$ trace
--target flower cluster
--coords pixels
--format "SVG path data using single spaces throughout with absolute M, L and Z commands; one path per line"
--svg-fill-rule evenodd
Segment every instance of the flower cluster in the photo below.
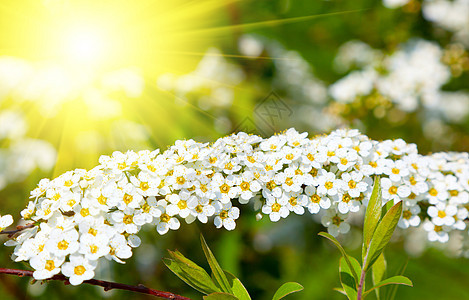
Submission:
M 384 5 L 389 8 L 396 8 L 408 5 L 408 10 L 416 12 L 421 6 L 423 17 L 428 21 L 433 23 L 441 28 L 453 33 L 456 40 L 458 40 L 468 46 L 469 44 L 469 22 L 467 16 L 469 13 L 469 0 L 424 0 L 420 3 L 412 0 L 383 0 Z
M 218 228 L 234 229 L 240 213 L 239 204 L 253 203 L 255 208 L 275 222 L 292 214 L 305 214 L 319 215 L 323 224 L 331 234 L 346 233 L 351 226 L 346 222 L 349 216 L 363 209 L 370 196 L 374 176 L 380 176 L 384 203 L 403 201 L 404 209 L 399 225 L 403 228 L 422 226 L 428 231 L 428 240 L 447 241 L 450 230 L 465 230 L 469 199 L 469 154 L 444 153 L 427 156 L 419 155 L 415 144 L 408 144 L 401 140 L 374 141 L 354 130 L 337 130 L 328 135 L 307 138 L 307 133 L 299 133 L 292 128 L 285 132 L 266 139 L 240 132 L 220 139 L 212 144 L 204 144 L 189 140 L 178 141 L 166 151 L 115 152 L 110 156 L 102 156 L 98 166 L 88 171 L 80 169 L 68 172 L 52 180 L 43 179 L 31 194 L 31 201 L 21 214 L 23 219 L 36 225 L 5 244 L 16 247 L 12 258 L 16 261 L 30 261 L 36 279 L 46 279 L 60 272 L 69 278 L 72 284 L 77 285 L 94 276 L 94 271 L 100 259 L 114 260 L 121 263 L 132 255 L 132 248 L 139 246 L 140 240 L 136 235 L 145 224 L 153 224 L 160 235 L 178 229 L 182 219 L 189 223 L 197 220 L 203 223 L 212 222 Z

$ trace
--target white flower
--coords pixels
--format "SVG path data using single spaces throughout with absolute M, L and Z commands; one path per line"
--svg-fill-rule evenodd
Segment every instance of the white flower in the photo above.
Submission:
M 261 186 L 259 182 L 255 177 L 253 173 L 249 171 L 246 171 L 240 176 L 238 186 L 240 190 L 240 196 L 239 203 L 244 204 L 248 203 L 250 199 L 254 197 L 254 196 L 261 188 Z
M 437 206 L 430 206 L 427 211 L 428 215 L 433 219 L 431 220 L 435 225 L 440 226 L 444 226 L 442 225 L 450 226 L 454 224 L 455 223 L 455 219 L 454 217 L 458 211 L 456 207 L 452 205 L 446 205 L 442 203 L 439 203 L 435 205 Z
M 86 235 L 82 235 L 80 239 L 80 246 L 79 253 L 84 255 L 85 259 L 90 260 L 96 260 L 108 254 L 110 250 L 108 245 L 109 241 L 109 236 L 105 235 L 98 235 L 94 236 L 90 234 Z
M 13 222 L 13 219 L 11 215 L 3 215 L 5 216 L 0 216 L 0 231 L 2 231 L 6 228 L 10 226 Z
M 97 265 L 97 261 L 90 261 L 86 259 L 80 255 L 71 255 L 69 258 L 70 262 L 64 263 L 61 269 L 63 274 L 68 277 L 70 284 L 75 285 L 80 285 L 83 281 L 88 280 L 94 277 L 94 270 Z
M 324 196 L 319 196 L 316 192 L 316 188 L 312 186 L 307 186 L 305 189 L 306 195 L 304 195 L 300 196 L 304 199 L 305 206 L 307 207 L 311 214 L 316 214 L 320 211 L 321 207 L 323 209 L 329 209 L 331 206 L 331 201 L 328 197 Z
M 428 220 L 424 222 L 423 227 L 428 234 L 428 237 L 429 241 L 437 241 L 441 243 L 445 243 L 448 242 L 449 238 L 448 231 L 447 233 L 448 228 L 446 226 L 442 226 L 436 225 L 430 221 L 428 221 Z
M 286 206 L 288 210 L 297 214 L 300 215 L 304 214 L 304 207 L 306 206 L 307 202 L 306 198 L 304 197 L 299 193 L 293 193 L 295 192 L 291 193 L 283 193 L 285 194 L 281 197 L 285 197 L 287 200 Z
M 178 219 L 173 215 L 171 215 L 166 211 L 167 203 L 165 200 L 160 200 L 159 202 L 158 200 L 158 205 L 157 210 L 158 208 L 161 212 L 160 216 L 155 218 L 155 219 L 157 226 L 156 228 L 159 234 L 163 235 L 169 231 L 169 229 L 174 230 L 175 230 L 179 229 L 180 225 L 180 223 Z
M 317 188 L 317 193 L 320 195 L 327 195 L 332 196 L 337 195 L 339 189 L 342 181 L 340 179 L 336 179 L 336 177 L 334 173 L 325 171 L 319 178 L 318 181 L 319 186 Z
M 400 183 L 393 182 L 388 178 L 382 178 L 381 180 L 382 194 L 383 199 L 388 201 L 393 199 L 394 203 L 400 202 L 402 198 L 408 197 L 410 194 L 410 189 L 408 186 L 400 184 Z
M 105 257 L 109 260 L 113 259 L 117 262 L 121 263 L 125 263 L 120 259 L 127 259 L 131 257 L 132 255 L 132 251 L 130 246 L 128 245 L 126 240 L 124 236 L 120 234 L 116 234 L 109 242 L 109 251 L 107 255 Z
M 287 206 L 288 201 L 285 196 L 280 198 L 267 198 L 266 202 L 262 208 L 262 212 L 269 215 L 271 221 L 276 222 L 280 220 L 280 218 L 286 218 L 289 214 L 289 210 Z
M 75 253 L 79 248 L 79 244 L 78 240 L 79 236 L 78 232 L 74 229 L 65 231 L 58 229 L 54 229 L 50 235 L 50 239 L 46 243 L 46 247 L 49 252 L 59 257 L 63 257 L 69 254 Z
M 339 233 L 343 234 L 347 233 L 350 229 L 350 225 L 344 221 L 343 216 L 339 214 L 337 214 L 333 212 L 329 212 L 321 218 L 321 222 L 323 226 L 327 227 L 328 231 L 328 233 L 335 237 L 338 236 Z
M 33 257 L 30 261 L 31 267 L 35 269 L 33 275 L 34 279 L 39 280 L 50 278 L 57 274 L 61 271 L 60 266 L 64 263 L 65 259 L 64 257 L 58 257 L 51 254 L 47 252 L 42 252 L 42 253 Z
M 415 205 L 403 210 L 401 219 L 399 220 L 398 225 L 401 228 L 405 229 L 411 226 L 415 227 L 419 225 L 421 220 L 418 214 L 419 214 L 421 210 L 419 206 Z
M 228 203 L 222 203 L 216 200 L 213 204 L 216 210 L 216 215 L 214 221 L 215 226 L 218 228 L 225 227 L 225 229 L 230 230 L 234 230 L 236 226 L 235 221 L 239 216 L 239 210 L 237 207 L 233 207 L 230 202 Z

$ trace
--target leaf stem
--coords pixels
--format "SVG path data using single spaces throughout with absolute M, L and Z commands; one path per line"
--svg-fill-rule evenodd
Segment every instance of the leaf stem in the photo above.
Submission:
M 140 284 L 136 286 L 113 282 L 91 279 L 83 282 L 83 283 L 103 287 L 106 292 L 113 289 L 118 289 L 141 293 L 150 295 L 158 297 L 165 299 L 182 300 L 192 300 L 188 298 L 168 292 L 151 289 L 144 286 Z M 26 270 L 10 269 L 0 268 L 0 274 L 16 275 L 17 276 L 22 277 L 26 276 L 33 277 L 33 271 Z M 58 274 L 47 280 L 54 280 L 63 281 L 65 285 L 70 284 L 67 277 L 63 276 L 65 275 Z

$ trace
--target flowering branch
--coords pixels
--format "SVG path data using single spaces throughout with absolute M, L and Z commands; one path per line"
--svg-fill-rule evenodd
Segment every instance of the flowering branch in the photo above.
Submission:
M 82 282 L 88 284 L 103 287 L 106 292 L 113 289 L 118 289 L 136 292 L 150 295 L 158 297 L 165 299 L 184 300 L 191 300 L 188 298 L 168 292 L 161 291 L 148 288 L 140 284 L 136 286 L 129 285 L 125 284 L 93 279 Z M 15 275 L 21 277 L 27 276 L 29 277 L 33 277 L 33 271 L 26 270 L 10 269 L 0 268 L 0 274 Z M 68 278 L 60 274 L 58 274 L 47 280 L 54 280 L 63 281 L 66 285 L 70 284 Z
M 17 225 L 16 230 L 6 231 L 0 231 L 0 235 L 8 235 L 9 238 L 13 237 L 16 234 L 26 229 L 32 228 L 36 226 L 35 224 L 29 224 L 22 226 L 18 226 Z

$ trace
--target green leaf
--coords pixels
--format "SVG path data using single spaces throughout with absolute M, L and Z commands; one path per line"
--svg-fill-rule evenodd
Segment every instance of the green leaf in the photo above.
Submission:
M 370 293 L 372 291 L 380 287 L 388 285 L 400 285 L 413 286 L 412 281 L 409 279 L 407 277 L 398 275 L 399 276 L 394 276 L 384 280 L 375 285 L 374 287 L 364 293 L 364 297 Z
M 366 211 L 364 222 L 363 235 L 362 261 L 364 259 L 366 251 L 367 251 L 378 224 L 381 217 L 382 204 L 380 180 L 380 177 L 375 177 L 373 189 Z
M 319 232 L 321 233 L 317 234 L 328 239 L 333 242 L 336 247 L 338 248 L 342 255 L 344 257 L 347 264 L 352 273 L 352 274 L 355 279 L 357 283 L 359 279 L 359 273 L 356 272 L 348 256 L 343 248 L 340 244 L 333 236 L 328 233 L 324 232 Z
M 366 256 L 366 262 L 363 267 L 367 270 L 371 267 L 381 254 L 391 238 L 394 231 L 399 220 L 400 216 L 402 212 L 402 200 L 396 204 L 387 212 L 383 218 L 379 223 L 376 229 L 368 249 Z
M 212 274 L 218 284 L 223 292 L 231 294 L 233 294 L 233 292 L 226 276 L 224 272 L 215 258 L 213 254 L 209 248 L 203 236 L 201 234 L 201 240 L 202 246 L 204 253 L 212 271 Z
M 188 265 L 179 261 L 172 259 L 167 258 L 163 260 L 166 266 L 176 275 L 187 284 L 198 291 L 204 294 L 209 294 L 215 292 L 219 292 L 220 290 L 213 282 L 210 276 L 201 268 L 197 266 L 197 268 Z
M 244 286 L 239 279 L 229 272 L 224 270 L 224 272 L 229 282 L 233 292 L 233 295 L 237 297 L 240 300 L 251 300 L 251 298 L 248 292 Z
M 357 282 L 353 276 L 351 270 L 346 262 L 344 257 L 340 257 L 339 267 L 339 271 L 341 284 L 343 288 L 343 290 L 348 298 L 348 299 L 353 300 L 357 299 Z M 358 269 L 360 269 L 360 266 L 357 260 L 352 257 L 348 258 L 355 262 L 351 264 L 358 265 Z
M 294 282 L 288 282 L 284 284 L 283 284 L 275 293 L 272 299 L 273 300 L 278 300 L 283 298 L 288 295 L 293 293 L 298 292 L 304 289 L 304 288 L 301 284 Z
M 378 258 L 375 263 L 372 267 L 372 282 L 375 287 L 377 283 L 381 281 L 384 276 L 386 269 L 386 261 L 383 252 Z M 376 288 L 375 290 L 377 298 L 379 300 L 380 298 L 379 288 Z
M 333 288 L 333 290 L 338 292 L 346 296 L 347 296 L 347 295 L 343 288 Z
M 394 286 L 387 287 L 387 291 L 385 299 L 388 300 L 392 300 L 395 298 L 399 285 L 392 285 Z M 406 269 L 408 261 L 408 258 L 402 265 L 396 274 L 397 275 L 403 275 Z
M 239 300 L 237 297 L 232 295 L 228 293 L 222 293 L 216 292 L 218 293 L 212 293 L 206 296 L 203 296 L 203 299 L 206 300 Z

